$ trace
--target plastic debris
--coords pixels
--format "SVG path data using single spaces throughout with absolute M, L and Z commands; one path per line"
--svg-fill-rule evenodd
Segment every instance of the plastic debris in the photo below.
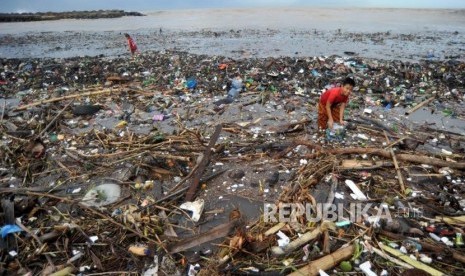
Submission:
M 280 238 L 276 241 L 278 241 L 278 246 L 281 247 L 286 247 L 290 242 L 290 238 L 282 232 L 280 231 L 278 231 L 277 236 Z
M 345 179 L 345 184 L 350 188 L 353 194 L 350 195 L 356 200 L 367 200 L 367 198 L 363 193 L 356 185 L 352 180 L 347 179 L 346 181 Z
M 194 222 L 198 222 L 202 214 L 204 207 L 204 200 L 202 199 L 197 199 L 196 201 L 192 202 L 186 202 L 180 205 L 180 208 L 192 212 L 191 218 Z
M 120 197 L 121 193 L 121 189 L 119 185 L 111 183 L 105 183 L 107 184 L 102 184 L 95 187 L 88 191 L 82 199 L 82 203 L 86 205 L 91 206 L 99 207 L 108 205 L 113 203 L 117 201 Z
M 19 226 L 15 225 L 4 225 L 0 230 L 1 235 L 3 239 L 9 234 L 15 233 L 23 231 Z

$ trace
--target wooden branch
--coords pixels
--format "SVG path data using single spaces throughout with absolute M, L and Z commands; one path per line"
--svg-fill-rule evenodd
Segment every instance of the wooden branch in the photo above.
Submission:
M 201 161 L 200 161 L 198 166 L 196 170 L 191 184 L 186 194 L 185 200 L 187 201 L 191 201 L 194 197 L 198 187 L 200 183 L 200 179 L 209 162 L 213 147 L 215 146 L 216 142 L 218 139 L 222 129 L 222 125 L 218 124 L 215 129 L 215 131 L 211 138 L 207 148 L 204 153 Z
M 18 225 L 22 230 L 26 232 L 35 240 L 36 240 L 40 247 L 43 247 L 44 245 L 40 238 L 25 226 L 21 223 L 20 219 L 17 219 L 16 221 L 16 225 Z M 48 262 L 52 269 L 53 270 L 55 270 L 56 269 L 54 264 L 49 254 L 45 254 L 45 256 Z
M 150 155 L 155 158 L 158 159 L 168 159 L 180 161 L 188 162 L 192 159 L 188 156 L 177 156 L 168 154 L 158 153 L 151 153 Z
M 17 107 L 14 111 L 18 111 L 25 110 L 31 107 L 37 106 L 43 104 L 55 102 L 70 99 L 78 98 L 82 97 L 99 95 L 104 94 L 118 92 L 122 92 L 122 90 L 115 91 L 111 89 L 107 89 L 105 90 L 90 92 L 79 93 L 65 96 L 52 98 L 50 99 L 37 101 L 30 104 L 25 105 Z
M 338 181 L 337 177 L 333 174 L 331 178 L 331 187 L 327 198 L 327 202 L 326 202 L 328 206 L 332 204 L 334 200 L 336 191 L 338 186 Z
M 327 254 L 331 253 L 330 250 L 330 238 L 329 231 L 327 230 L 323 232 L 323 248 L 322 252 L 325 254 Z
M 136 235 L 142 239 L 146 240 L 155 244 L 162 246 L 163 245 L 159 242 L 131 228 L 116 221 L 112 218 L 89 206 L 85 205 L 78 201 L 74 200 L 44 193 L 32 192 L 28 191 L 24 194 L 42 197 L 46 197 L 56 199 L 65 202 L 80 205 L 78 206 L 89 211 L 101 218 L 119 227 Z
M 405 193 L 405 187 L 402 174 L 401 173 L 400 169 L 397 162 L 396 156 L 392 148 L 393 147 L 389 148 L 389 151 L 391 155 L 394 165 L 398 179 L 401 190 L 402 195 L 406 194 Z M 390 142 L 386 132 L 384 130 L 383 132 L 386 138 L 387 143 L 389 144 Z
M 295 143 L 299 144 L 304 145 L 317 151 L 317 153 L 313 154 L 308 154 L 304 156 L 309 159 L 318 157 L 322 155 L 335 154 L 333 155 L 356 154 L 371 154 L 379 156 L 386 158 L 392 158 L 391 153 L 388 151 L 376 148 L 346 148 L 328 149 L 324 149 L 320 146 L 307 141 L 299 140 Z M 465 163 L 461 162 L 452 162 L 446 161 L 436 158 L 432 158 L 428 156 L 421 155 L 401 154 L 396 154 L 397 161 L 398 160 L 414 163 L 426 164 L 434 166 L 445 167 L 449 167 L 454 169 L 465 170 Z
M 411 114 L 420 108 L 427 104 L 428 104 L 436 98 L 436 96 L 432 96 L 434 97 L 431 97 L 426 100 L 425 100 L 409 110 L 405 112 L 405 115 L 409 115 Z
M 331 254 L 325 256 L 317 260 L 311 262 L 304 267 L 288 275 L 291 276 L 301 276 L 305 275 L 305 276 L 309 275 L 314 276 L 319 275 L 319 270 L 326 270 L 330 269 L 334 267 L 341 262 L 350 258 L 355 250 L 355 245 L 349 245 L 349 246 L 339 249 Z
M 39 133 L 38 137 L 40 138 L 52 125 L 63 113 L 74 101 L 75 100 L 72 100 L 57 114 L 43 130 Z
M 405 186 L 403 181 L 403 177 L 400 171 L 400 169 L 397 162 L 396 156 L 392 148 L 389 149 L 391 150 L 389 150 L 392 157 L 392 158 L 396 172 L 400 186 L 401 190 L 401 193 L 404 194 L 405 192 Z

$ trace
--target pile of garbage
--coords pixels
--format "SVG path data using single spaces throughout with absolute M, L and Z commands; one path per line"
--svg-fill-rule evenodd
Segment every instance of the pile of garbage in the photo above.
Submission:
M 64 59 L 3 59 L 0 71 L 0 152 L 1 234 L 1 271 L 7 275 L 100 275 L 104 274 L 179 275 L 237 274 L 246 275 L 321 275 L 353 272 L 368 275 L 460 275 L 464 273 L 465 251 L 462 235 L 465 228 L 464 125 L 465 63 L 454 60 L 424 60 L 414 63 L 347 57 L 278 58 L 233 60 L 218 56 L 198 56 L 181 52 L 168 51 L 164 53 L 145 53 L 132 60 L 91 57 Z M 349 124 L 341 130 L 326 133 L 316 130 L 316 103 L 324 90 L 337 84 L 349 75 L 358 82 L 345 115 Z

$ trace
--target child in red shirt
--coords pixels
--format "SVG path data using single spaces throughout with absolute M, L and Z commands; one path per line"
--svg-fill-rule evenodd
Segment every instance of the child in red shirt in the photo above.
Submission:
M 342 87 L 338 87 L 330 89 L 325 92 L 321 95 L 320 100 L 318 106 L 318 127 L 323 130 L 327 128 L 333 129 L 333 123 L 336 122 L 344 126 L 345 122 L 343 120 L 344 110 L 348 102 L 351 93 L 355 85 L 355 81 L 351 78 L 347 78 L 342 82 Z
M 126 33 L 124 34 L 127 40 L 130 51 L 133 57 L 137 50 L 137 46 L 133 39 L 132 38 L 128 33 Z

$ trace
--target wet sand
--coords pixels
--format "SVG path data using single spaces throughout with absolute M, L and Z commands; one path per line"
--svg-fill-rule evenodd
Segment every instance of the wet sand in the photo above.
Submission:
M 158 51 L 166 49 L 176 49 L 197 54 L 222 55 L 234 58 L 297 56 L 344 55 L 345 51 L 354 52 L 362 57 L 388 59 L 416 60 L 425 56 L 433 48 L 435 57 L 463 59 L 465 55 L 465 10 L 378 9 L 289 9 L 268 9 L 227 9 L 144 12 L 148 16 L 90 20 L 68 20 L 16 23 L 4 23 L 0 25 L 0 57 L 7 58 L 51 57 L 58 58 L 89 55 L 94 56 L 102 55 L 112 57 L 127 54 L 126 44 L 122 32 L 129 32 L 134 36 L 141 51 Z

